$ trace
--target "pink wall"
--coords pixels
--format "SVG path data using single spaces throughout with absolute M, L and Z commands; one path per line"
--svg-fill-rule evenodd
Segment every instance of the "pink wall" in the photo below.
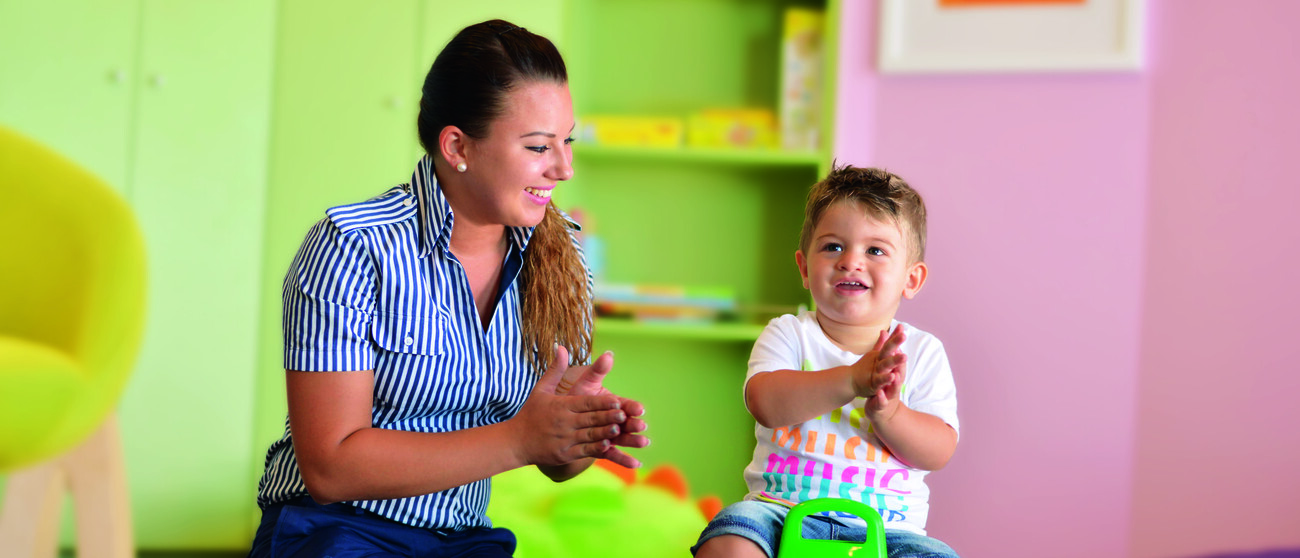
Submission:
M 1165 0 L 1152 7 L 1149 213 L 1147 244 L 1148 264 L 1142 330 L 1132 552 L 1136 558 L 1182 556 L 1227 550 L 1300 547 L 1300 343 L 1300 265 L 1296 257 L 1300 237 L 1296 213 L 1300 205 L 1300 43 L 1295 27 L 1300 18 L 1300 2 L 1285 0 L 1238 2 Z
M 926 195 L 931 212 L 929 261 L 932 279 L 918 299 L 905 305 L 899 316 L 943 338 L 958 374 L 963 440 L 950 467 L 933 475 L 932 531 L 967 557 L 1171 557 L 1264 546 L 1300 546 L 1297 481 L 1281 472 L 1300 469 L 1297 435 L 1259 426 L 1299 422 L 1289 402 L 1300 390 L 1269 391 L 1262 380 L 1296 368 L 1296 349 L 1282 349 L 1295 328 L 1296 296 L 1285 296 L 1300 267 L 1282 256 L 1299 238 L 1280 212 L 1300 208 L 1296 191 L 1282 192 L 1278 178 L 1294 184 L 1299 165 L 1281 159 L 1297 145 L 1295 50 L 1283 26 L 1300 19 L 1300 4 L 1282 0 L 1242 4 L 1202 0 L 1150 0 L 1150 63 L 1143 73 L 880 76 L 873 70 L 876 2 L 848 0 L 843 5 L 836 156 L 847 162 L 885 166 L 904 176 Z M 1229 441 L 1245 432 L 1266 462 L 1245 467 L 1275 477 L 1279 494 L 1231 491 L 1255 485 L 1243 477 Z M 1226 226 L 1210 221 L 1227 207 L 1277 217 Z M 1230 341 L 1214 359 L 1189 348 L 1212 347 L 1215 338 Z M 1248 498 L 1265 500 L 1265 518 L 1242 508 Z M 1213 417 L 1213 443 L 1191 429 Z M 1229 381 L 1239 389 L 1226 397 L 1213 389 Z M 1252 113 L 1246 98 L 1272 88 L 1258 103 Z M 1229 521 L 1235 504 L 1251 523 Z M 1187 525 L 1199 532 L 1169 544 Z M 1260 278 L 1243 272 L 1247 261 L 1260 268 Z M 1231 405 L 1207 415 L 1215 398 Z M 1217 333 L 1207 336 L 1205 318 L 1212 317 Z M 1249 244 L 1233 230 L 1249 230 Z

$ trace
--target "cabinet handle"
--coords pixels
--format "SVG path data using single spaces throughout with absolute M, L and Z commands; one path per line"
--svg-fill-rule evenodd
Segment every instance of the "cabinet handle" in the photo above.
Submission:
M 387 108 L 392 109 L 396 109 L 400 108 L 401 104 L 401 100 L 396 96 L 388 96 L 385 100 L 384 104 Z
M 155 74 L 151 76 L 150 81 L 151 86 L 155 88 L 161 88 L 165 85 L 167 80 L 165 76 L 161 74 Z
M 125 79 L 125 73 L 122 69 L 118 68 L 113 68 L 108 73 L 108 78 L 109 82 L 116 85 L 122 83 Z

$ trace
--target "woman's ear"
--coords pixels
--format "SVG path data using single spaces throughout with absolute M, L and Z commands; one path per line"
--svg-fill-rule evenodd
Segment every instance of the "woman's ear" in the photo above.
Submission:
M 467 164 L 469 138 L 462 130 L 455 126 L 446 126 L 439 132 L 437 150 L 442 157 L 453 169 L 462 164 Z
M 923 262 L 917 262 L 909 269 L 902 295 L 907 299 L 912 299 L 921 289 L 925 283 L 928 276 L 928 266 Z

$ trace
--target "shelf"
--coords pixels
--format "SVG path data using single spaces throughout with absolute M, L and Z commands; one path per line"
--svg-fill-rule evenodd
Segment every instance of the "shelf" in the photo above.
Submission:
M 731 341 L 754 342 L 764 329 L 765 325 L 742 323 L 690 323 L 642 322 L 628 319 L 608 318 L 596 318 L 594 332 L 596 336 L 607 335 L 687 339 L 716 341 Z
M 682 147 L 678 148 L 620 147 L 575 143 L 572 148 L 576 157 L 585 157 L 615 159 L 630 159 L 644 161 L 718 163 L 788 167 L 818 166 L 826 159 L 826 155 L 819 151 L 794 151 L 770 149 L 714 148 L 698 148 Z

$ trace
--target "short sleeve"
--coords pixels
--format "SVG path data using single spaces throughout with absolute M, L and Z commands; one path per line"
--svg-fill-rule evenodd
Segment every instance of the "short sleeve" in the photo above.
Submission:
M 758 337 L 751 352 L 744 384 L 747 388 L 749 381 L 757 374 L 779 370 L 801 370 L 799 346 L 800 342 L 796 330 L 797 326 L 793 316 L 783 316 L 771 320 Z
M 927 335 L 917 348 L 915 357 L 908 356 L 913 363 L 908 373 L 912 376 L 914 381 L 909 381 L 905 401 L 910 409 L 936 416 L 951 426 L 960 434 L 960 428 L 957 413 L 956 388 L 948 358 L 941 342 L 935 337 Z
M 375 351 L 369 335 L 375 307 L 376 279 L 375 267 L 359 232 L 341 233 L 333 223 L 327 219 L 319 222 L 310 230 L 287 272 L 283 287 L 283 307 L 284 367 L 289 370 L 310 371 L 349 371 L 374 369 Z

